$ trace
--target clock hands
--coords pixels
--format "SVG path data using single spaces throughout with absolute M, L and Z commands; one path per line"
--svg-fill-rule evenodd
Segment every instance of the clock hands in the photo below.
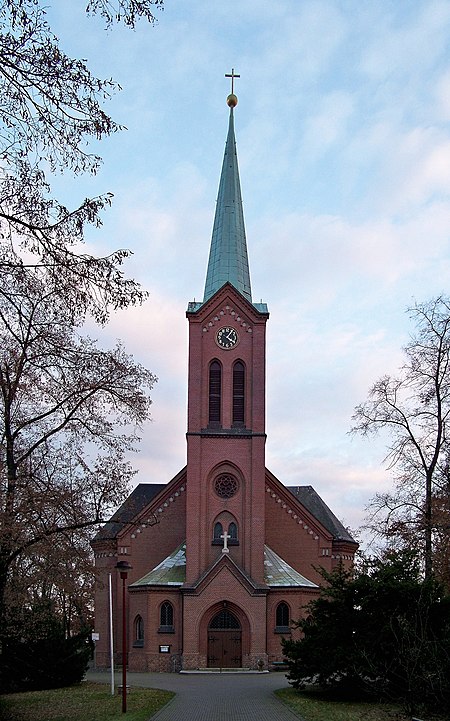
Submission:
M 238 335 L 236 330 L 232 327 L 226 327 L 221 328 L 217 333 L 216 340 L 220 347 L 224 349 L 231 349 L 237 344 L 238 340 Z

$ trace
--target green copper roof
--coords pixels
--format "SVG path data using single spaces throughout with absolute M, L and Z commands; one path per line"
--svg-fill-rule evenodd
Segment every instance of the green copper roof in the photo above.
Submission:
M 252 302 L 249 268 L 242 202 L 234 128 L 233 108 L 231 106 L 228 133 L 221 175 L 208 264 L 203 303 L 204 303 L 228 281 L 249 301 Z
M 181 586 L 185 582 L 186 568 L 186 543 L 182 543 L 177 549 L 146 575 L 132 584 L 130 588 L 137 587 L 158 585 Z M 267 546 L 264 546 L 264 581 L 270 587 L 308 587 L 317 588 L 317 586 L 299 573 Z
M 309 580 L 294 569 L 271 549 L 265 544 L 264 551 L 264 576 L 266 584 L 271 587 L 301 586 L 306 587 L 317 588 L 318 586 Z
M 186 544 L 184 541 L 177 549 L 146 575 L 131 585 L 131 587 L 136 587 L 152 585 L 159 585 L 180 586 L 185 582 L 186 568 Z

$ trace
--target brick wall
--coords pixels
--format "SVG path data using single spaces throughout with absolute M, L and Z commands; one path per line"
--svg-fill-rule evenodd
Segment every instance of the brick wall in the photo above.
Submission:
M 262 316 L 229 285 L 221 290 L 195 314 L 189 314 L 189 361 L 187 495 L 187 583 L 193 583 L 217 555 L 217 547 L 212 546 L 212 528 L 221 511 L 229 511 L 236 519 L 239 531 L 239 547 L 230 550 L 247 572 L 259 582 L 263 581 L 263 558 L 265 511 L 264 507 L 265 401 L 265 324 L 268 316 Z M 244 363 L 246 371 L 245 390 L 245 427 L 252 435 L 232 433 L 232 372 L 234 363 L 239 359 Z M 209 364 L 216 358 L 222 366 L 221 419 L 221 430 L 229 429 L 230 433 L 225 435 L 208 428 L 209 386 Z M 229 473 L 239 480 L 239 492 L 228 500 L 220 499 L 214 492 L 214 479 L 221 473 Z M 232 350 L 222 350 L 216 343 L 217 330 L 224 326 L 234 327 L 239 335 L 239 342 Z

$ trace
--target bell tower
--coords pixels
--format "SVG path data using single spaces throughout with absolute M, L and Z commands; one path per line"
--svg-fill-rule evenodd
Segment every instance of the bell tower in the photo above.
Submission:
M 187 449 L 186 584 L 195 584 L 216 561 L 226 553 L 255 584 L 264 584 L 265 492 L 265 325 L 269 316 L 266 304 L 252 302 L 250 277 L 234 127 L 234 111 L 238 102 L 234 90 L 234 69 L 231 74 L 232 90 L 226 101 L 230 109 L 229 124 L 210 248 L 203 301 L 189 303 L 187 311 L 189 326 L 189 353 Z

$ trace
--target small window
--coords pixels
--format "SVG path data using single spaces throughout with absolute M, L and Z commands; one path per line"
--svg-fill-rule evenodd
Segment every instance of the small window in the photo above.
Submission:
M 238 545 L 238 531 L 236 523 L 232 522 L 229 524 L 228 531 L 228 544 L 231 545 Z
M 160 614 L 160 623 L 159 632 L 164 633 L 174 633 L 174 614 L 173 607 L 171 603 L 166 601 L 161 605 Z
M 221 545 L 223 542 L 222 536 L 223 534 L 223 528 L 222 523 L 218 522 L 214 524 L 213 539 L 213 545 Z
M 284 602 L 280 602 L 276 609 L 276 622 L 275 633 L 290 633 L 290 617 L 289 606 Z
M 221 421 L 221 367 L 219 361 L 212 361 L 209 370 L 209 425 L 215 426 L 219 426 Z
M 142 617 L 139 615 L 135 618 L 134 627 L 134 638 L 133 647 L 143 647 L 144 643 L 144 625 Z
M 241 361 L 237 361 L 233 367 L 233 426 L 243 427 L 245 423 L 245 369 L 244 365 Z

